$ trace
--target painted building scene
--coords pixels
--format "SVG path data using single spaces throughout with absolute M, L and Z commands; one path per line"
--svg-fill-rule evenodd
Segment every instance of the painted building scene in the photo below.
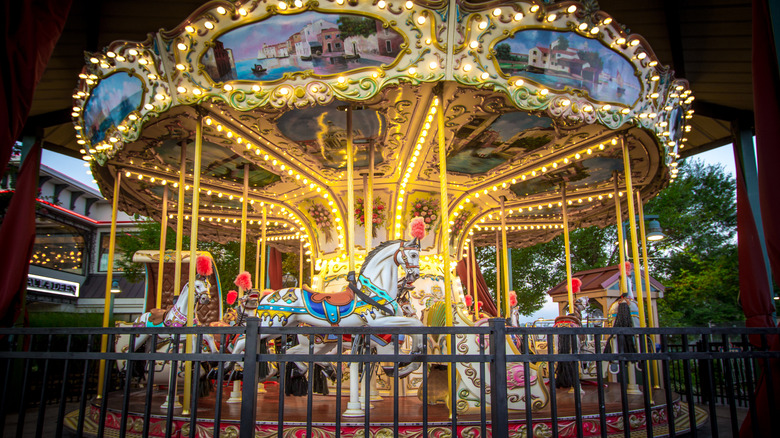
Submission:
M 201 61 L 209 75 L 216 81 L 239 80 L 276 80 L 289 72 L 313 70 L 315 74 L 324 75 L 335 74 L 361 67 L 391 64 L 399 53 L 404 40 L 398 33 L 385 27 L 383 22 L 375 19 L 348 15 L 338 15 L 307 12 L 302 14 L 275 16 L 264 21 L 247 25 L 228 32 L 217 39 L 213 48 L 206 52 Z
M 602 101 L 622 103 L 630 106 L 639 98 L 641 86 L 631 63 L 597 41 L 574 34 L 543 30 L 527 30 L 516 33 L 513 37 L 496 44 L 496 58 L 502 73 L 527 78 L 545 86 L 560 90 L 568 86 L 587 90 L 592 98 Z

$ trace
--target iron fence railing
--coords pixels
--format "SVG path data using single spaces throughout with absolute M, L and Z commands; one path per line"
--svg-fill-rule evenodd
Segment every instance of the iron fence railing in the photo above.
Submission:
M 452 436 L 615 436 L 675 436 L 684 432 L 697 437 L 697 425 L 704 422 L 712 436 L 738 435 L 741 420 L 738 409 L 744 407 L 756 431 L 763 420 L 780 436 L 780 417 L 762 418 L 755 402 L 759 377 L 780 355 L 766 348 L 779 329 L 669 328 L 601 328 L 506 327 L 504 319 L 494 319 L 487 325 L 472 327 L 324 327 L 259 327 L 257 318 L 250 318 L 246 327 L 0 329 L 0 436 L 66 436 L 255 436 L 261 426 L 280 437 L 294 433 L 315 436 L 318 429 L 329 428 L 334 436 L 388 434 L 397 436 L 413 427 L 424 437 L 446 432 Z M 360 380 L 363 414 L 358 420 L 343 415 L 352 408 L 356 387 L 345 387 L 345 365 L 358 363 L 357 373 L 369 376 L 368 365 L 382 365 L 390 376 L 381 412 L 371 410 L 372 379 Z M 314 395 L 315 379 L 310 377 L 304 398 L 293 399 L 284 394 L 289 380 L 288 364 L 305 363 L 311 371 L 318 364 L 334 364 L 335 385 L 329 399 Z M 178 372 L 162 375 L 163 364 L 176 371 L 181 363 L 192 364 L 193 371 L 191 403 L 180 410 L 172 401 L 182 385 Z M 420 363 L 417 402 L 402 393 L 398 371 L 411 363 Z M 278 396 L 258 396 L 259 370 L 269 363 L 277 364 Z M 243 363 L 240 405 L 227 405 L 226 377 L 236 377 L 237 363 Z M 563 364 L 574 364 L 578 370 L 572 389 L 560 388 L 554 369 Z M 198 347 L 211 335 L 219 346 L 217 352 L 184 352 L 186 335 L 191 335 Z M 360 339 L 385 335 L 389 347 L 379 352 L 358 348 Z M 130 337 L 129 351 L 99 351 L 103 337 L 111 347 L 121 336 Z M 607 339 L 635 339 L 637 352 L 622 351 L 623 341 L 606 353 Z M 403 339 L 414 336 L 423 338 L 420 351 L 405 351 Z M 228 344 L 239 336 L 245 337 L 245 351 L 230 354 Z M 152 340 L 136 352 L 132 334 L 149 334 Z M 308 350 L 289 353 L 293 338 L 307 342 Z M 778 395 L 768 391 L 768 412 L 778 412 Z M 332 354 L 315 352 L 327 338 L 336 345 Z M 434 397 L 444 397 L 451 409 L 442 415 L 442 408 L 431 404 Z M 434 387 L 434 370 L 443 370 L 447 385 Z M 558 352 L 568 335 L 574 340 L 572 352 Z M 258 413 L 275 409 L 275 419 L 258 421 Z M 161 412 L 153 401 L 167 394 L 169 403 Z M 203 396 L 196 390 L 205 385 L 217 388 L 213 395 Z M 270 352 L 260 340 L 264 335 L 277 340 Z M 578 345 L 587 338 L 595 350 L 581 353 Z M 596 371 L 594 380 L 583 379 L 585 364 Z M 728 411 L 726 423 L 718 423 L 718 409 Z M 321 418 L 325 402 L 332 404 L 328 419 Z M 299 417 L 293 420 L 289 411 L 297 408 Z M 775 375 L 766 373 L 770 388 Z M 348 336 L 354 347 L 346 351 Z M 159 384 L 161 374 L 168 384 Z M 97 381 L 102 367 L 103 381 Z

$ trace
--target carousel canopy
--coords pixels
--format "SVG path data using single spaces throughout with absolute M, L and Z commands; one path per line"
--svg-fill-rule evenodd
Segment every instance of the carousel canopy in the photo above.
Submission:
M 220 239 L 238 239 L 245 171 L 248 175 L 249 233 L 256 236 L 266 208 L 269 240 L 303 241 L 316 258 L 340 257 L 346 250 L 347 193 L 347 118 L 351 114 L 357 194 L 355 241 L 358 249 L 365 246 L 364 221 L 373 222 L 376 242 L 405 236 L 410 217 L 423 216 L 429 230 L 422 249 L 435 254 L 448 245 L 458 252 L 470 241 L 494 243 L 503 201 L 510 242 L 518 247 L 549 239 L 562 231 L 562 208 L 566 203 L 570 222 L 582 226 L 614 223 L 614 195 L 625 197 L 624 142 L 634 187 L 647 200 L 676 176 L 676 161 L 690 131 L 692 95 L 688 83 L 663 66 L 644 38 L 627 30 L 607 13 L 577 2 L 480 2 L 339 0 L 316 2 L 276 1 L 210 2 L 199 8 L 177 27 L 153 33 L 143 42 L 116 41 L 97 53 L 88 53 L 74 96 L 73 113 L 78 142 L 105 194 L 122 173 L 120 209 L 160 219 L 164 191 L 168 189 L 169 214 L 175 210 L 180 172 L 184 171 L 186 215 L 169 219 L 188 221 L 195 172 L 201 175 L 199 215 L 201 234 Z M 443 111 L 446 173 L 441 173 L 436 111 Z M 367 174 L 373 173 L 373 213 L 362 214 Z M 192 168 L 197 124 L 203 126 L 201 167 Z M 447 180 L 448 208 L 442 215 L 439 195 L 441 180 Z M 450 241 L 441 243 L 439 229 L 448 228 Z

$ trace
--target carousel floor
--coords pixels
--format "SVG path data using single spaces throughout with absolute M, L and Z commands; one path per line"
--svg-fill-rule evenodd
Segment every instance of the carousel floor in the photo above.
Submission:
M 420 436 L 422 429 L 422 402 L 415 396 L 405 396 L 398 399 L 398 411 L 394 412 L 393 399 L 388 397 L 373 402 L 370 417 L 371 434 L 376 435 L 383 431 L 391 432 L 395 418 L 399 418 L 399 436 Z M 258 395 L 255 436 L 276 436 L 279 404 L 278 385 L 266 385 L 266 393 Z M 312 420 L 314 429 L 330 437 L 335 432 L 337 396 L 315 395 L 312 399 Z M 286 396 L 284 400 L 284 436 L 298 436 L 305 432 L 307 419 L 307 397 Z M 573 393 L 560 389 L 556 395 L 558 428 L 561 437 L 576 436 L 576 413 Z M 608 436 L 623 436 L 622 409 L 619 384 L 612 384 L 605 388 L 606 424 Z M 582 421 L 586 436 L 601 436 L 601 428 L 596 387 L 586 387 L 582 398 Z M 197 414 L 197 437 L 213 437 L 216 398 L 213 394 L 199 399 Z M 139 436 L 143 429 L 143 411 L 145 407 L 145 391 L 141 390 L 130 394 L 128 414 L 128 436 Z M 224 388 L 221 410 L 220 428 L 222 436 L 232 436 L 238 429 L 241 405 L 226 402 L 231 388 Z M 449 433 L 452 422 L 445 404 L 428 405 L 428 435 L 435 436 L 440 432 Z M 652 410 L 654 436 L 666 436 L 668 432 L 666 402 L 663 391 L 655 389 Z M 166 398 L 163 390 L 154 395 L 151 403 L 150 436 L 164 436 L 167 410 L 160 407 Z M 644 402 L 643 395 L 631 395 L 629 399 L 632 435 L 646 436 Z M 108 395 L 107 436 L 118 436 L 123 399 L 120 393 Z M 481 416 L 477 413 L 457 415 L 458 436 L 480 436 Z M 550 433 L 552 425 L 550 403 L 546 407 L 533 413 L 534 432 Z M 674 402 L 676 432 L 680 433 L 690 429 L 687 405 L 676 396 Z M 363 436 L 364 418 L 341 418 L 341 436 Z M 525 412 L 511 412 L 509 416 L 510 436 L 525 436 Z M 89 409 L 85 431 L 97 431 L 100 404 L 93 401 Z M 183 431 L 188 435 L 189 419 L 181 416 L 181 408 L 174 409 L 173 432 Z M 696 425 L 701 425 L 707 420 L 706 411 L 696 407 Z M 78 412 L 69 414 L 67 423 L 74 428 Z M 345 412 L 348 399 L 345 391 L 342 395 L 341 412 Z M 490 429 L 490 413 L 487 412 L 488 434 Z

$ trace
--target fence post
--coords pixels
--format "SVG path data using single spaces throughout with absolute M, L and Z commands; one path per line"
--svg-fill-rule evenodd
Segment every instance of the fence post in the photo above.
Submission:
M 253 438 L 255 435 L 255 421 L 257 406 L 257 385 L 258 377 L 257 356 L 259 349 L 259 335 L 258 331 L 259 319 L 256 317 L 248 317 L 246 327 L 246 338 L 244 354 L 244 366 L 241 409 L 239 438 Z
M 490 350 L 491 359 L 490 364 L 491 408 L 491 425 L 492 437 L 497 438 L 508 437 L 508 419 L 506 353 L 506 327 L 504 318 L 492 318 L 490 322 L 491 331 Z

